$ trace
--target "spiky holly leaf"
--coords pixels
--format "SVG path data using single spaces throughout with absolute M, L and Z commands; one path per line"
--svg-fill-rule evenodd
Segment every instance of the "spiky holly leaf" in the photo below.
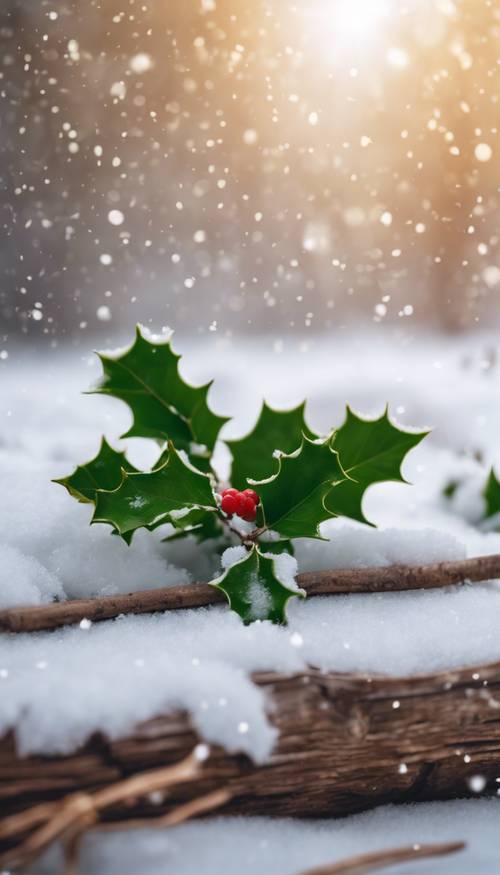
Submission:
M 127 459 L 124 452 L 119 452 L 113 449 L 103 436 L 98 454 L 86 464 L 77 467 L 71 475 L 52 481 L 65 487 L 70 494 L 82 503 L 94 503 L 96 499 L 97 490 L 113 490 L 120 484 L 124 470 L 130 473 L 138 471 Z
M 360 418 L 347 406 L 345 421 L 334 436 L 333 445 L 338 452 L 342 465 L 349 478 L 335 488 L 326 499 L 326 505 L 331 514 L 345 516 L 373 526 L 366 518 L 362 509 L 363 496 L 367 488 L 373 484 L 386 481 L 406 482 L 401 473 L 401 466 L 407 452 L 418 444 L 429 432 L 408 432 L 391 423 L 387 409 L 379 419 L 372 420 Z
M 219 577 L 211 583 L 225 593 L 231 608 L 236 611 L 246 624 L 259 620 L 270 620 L 274 623 L 286 624 L 286 605 L 293 596 L 306 596 L 302 589 L 293 589 L 279 579 L 274 559 L 261 553 L 255 545 L 246 556 L 228 569 Z
M 166 536 L 163 540 L 168 541 L 174 540 L 192 535 L 199 541 L 218 538 L 224 535 L 225 533 L 219 518 L 212 510 L 208 511 L 203 508 L 195 508 L 179 514 L 172 512 L 164 522 L 169 522 L 174 527 L 175 531 L 171 534 Z
M 131 473 L 123 472 L 123 478 L 118 488 L 112 491 L 98 491 L 94 516 L 92 522 L 102 522 L 111 524 L 123 537 L 141 527 L 156 527 L 164 522 L 169 522 L 169 514 L 185 509 L 204 508 L 213 512 L 217 512 L 217 505 L 209 477 L 183 461 L 171 443 L 167 461 L 163 466 L 147 473 Z
M 282 455 L 278 462 L 278 471 L 273 477 L 255 484 L 255 488 L 261 499 L 266 528 L 279 532 L 280 537 L 288 538 L 303 537 L 320 538 L 319 524 L 333 515 L 325 506 L 325 499 L 333 486 L 345 480 L 346 475 L 340 463 L 338 453 L 332 447 L 333 435 L 323 440 L 311 440 L 304 435 L 300 449 L 289 455 Z
M 485 517 L 486 519 L 495 515 L 500 512 L 500 483 L 497 478 L 494 469 L 492 468 L 489 475 L 483 494 L 486 504 L 486 512 Z
M 261 548 L 264 553 L 278 555 L 283 553 L 287 553 L 291 556 L 295 555 L 294 545 L 292 541 L 288 539 L 274 540 L 267 541 L 263 538 L 259 542 Z
M 225 441 L 229 448 L 233 458 L 231 473 L 231 485 L 238 489 L 244 489 L 247 485 L 247 478 L 250 477 L 255 480 L 262 480 L 274 473 L 277 467 L 273 454 L 275 450 L 290 454 L 300 447 L 303 433 L 315 438 L 306 423 L 304 417 L 305 402 L 295 408 L 287 410 L 275 410 L 264 402 L 258 420 L 252 431 L 242 438 Z
M 190 386 L 179 374 L 178 364 L 181 357 L 172 351 L 170 340 L 154 342 L 144 337 L 138 325 L 134 344 L 120 355 L 98 354 L 103 365 L 103 376 L 92 392 L 111 395 L 125 401 L 133 413 L 133 424 L 123 437 L 148 437 L 163 441 L 169 439 L 195 459 L 197 464 L 206 467 L 218 435 L 227 418 L 216 415 L 208 408 L 207 397 L 211 382 L 199 387 Z

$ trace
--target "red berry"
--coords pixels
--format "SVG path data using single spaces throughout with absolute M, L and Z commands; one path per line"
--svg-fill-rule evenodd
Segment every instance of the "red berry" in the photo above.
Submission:
M 227 488 L 222 491 L 222 495 L 223 497 L 226 495 L 231 495 L 235 496 L 239 494 L 237 489 L 233 488 Z
M 252 499 L 254 505 L 258 505 L 260 502 L 260 498 L 256 492 L 252 489 L 249 488 L 244 490 L 243 495 L 247 496 Z
M 252 522 L 256 519 L 256 506 L 251 498 L 247 497 L 245 501 L 245 508 L 244 513 L 241 514 L 242 518 L 247 521 Z
M 227 494 L 222 496 L 221 507 L 226 514 L 231 515 L 237 512 L 237 501 L 235 496 L 231 494 Z
M 247 498 L 240 491 L 236 496 L 234 496 L 236 503 L 236 512 L 239 516 L 243 518 L 247 505 Z

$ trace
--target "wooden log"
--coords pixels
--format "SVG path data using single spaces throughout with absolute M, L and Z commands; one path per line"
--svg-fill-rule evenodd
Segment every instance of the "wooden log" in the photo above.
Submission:
M 206 583 L 189 584 L 90 599 L 74 600 L 40 606 L 13 608 L 0 611 L 0 632 L 27 632 L 52 629 L 88 620 L 95 622 L 113 618 L 123 614 L 136 614 L 201 607 L 224 602 L 225 598 L 220 591 Z M 300 573 L 297 578 L 298 584 L 307 591 L 308 596 L 319 596 L 355 593 L 388 592 L 440 588 L 465 582 L 477 582 L 500 578 L 500 554 L 414 566 L 400 565 L 370 567 L 355 569 L 339 569 Z
M 197 779 L 172 790 L 164 800 L 136 798 L 131 804 L 111 806 L 106 813 L 106 821 L 162 816 L 177 805 L 224 787 L 231 797 L 220 813 L 307 816 L 343 815 L 390 802 L 443 799 L 471 795 L 470 777 L 481 774 L 489 791 L 497 792 L 500 773 L 500 663 L 410 678 L 323 673 L 314 669 L 291 675 L 260 673 L 253 678 L 268 696 L 270 718 L 279 731 L 277 746 L 266 764 L 254 764 L 242 755 L 230 755 L 215 747 Z M 57 757 L 17 756 L 12 734 L 0 741 L 0 855 L 30 834 L 30 829 L 17 833 L 15 813 L 32 809 L 34 829 L 37 821 L 37 806 L 78 791 L 88 791 L 106 787 L 126 777 L 176 762 L 187 755 L 199 740 L 186 713 L 159 716 L 139 726 L 129 737 L 113 741 L 97 734 L 72 755 Z

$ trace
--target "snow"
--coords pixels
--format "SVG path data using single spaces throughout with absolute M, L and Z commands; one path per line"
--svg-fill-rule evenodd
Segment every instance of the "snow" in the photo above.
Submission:
M 291 601 L 288 611 L 290 624 L 286 629 L 259 622 L 247 627 L 225 607 L 138 617 L 32 635 L 3 637 L 0 641 L 0 731 L 14 727 L 20 751 L 71 751 L 98 728 L 117 738 L 148 717 L 186 707 L 203 738 L 264 760 L 275 741 L 263 697 L 248 675 L 259 670 L 297 671 L 312 663 L 322 669 L 400 674 L 427 672 L 500 659 L 500 585 L 491 582 L 435 591 L 360 595 Z M 380 525 L 378 530 L 337 519 L 323 526 L 324 541 L 297 541 L 298 570 L 426 562 L 500 552 L 500 534 L 477 524 L 483 486 L 490 463 L 499 462 L 498 433 L 500 427 L 499 376 L 495 368 L 486 369 L 484 349 L 492 346 L 491 337 L 477 335 L 451 343 L 440 337 L 409 341 L 382 333 L 380 341 L 347 334 L 337 336 L 334 346 L 317 338 L 274 354 L 259 341 L 239 343 L 237 356 L 227 340 L 184 343 L 183 373 L 194 385 L 215 374 L 212 406 L 221 414 L 237 413 L 225 434 L 238 437 L 251 425 L 263 394 L 272 406 L 292 406 L 308 394 L 307 420 L 321 432 L 342 421 L 344 402 L 366 415 L 378 414 L 389 400 L 392 416 L 412 427 L 434 426 L 433 434 L 411 453 L 403 472 L 413 486 L 395 483 L 372 487 L 365 500 L 365 514 Z M 63 476 L 96 453 L 102 429 L 115 447 L 130 421 L 125 405 L 108 397 L 78 395 L 98 374 L 92 359 L 68 351 L 23 358 L 14 351 L 3 365 L 0 466 L 3 497 L 0 507 L 0 605 L 25 604 L 211 579 L 222 570 L 211 545 L 197 546 L 193 538 L 164 545 L 161 532 L 139 532 L 129 549 L 104 526 L 88 526 L 92 507 L 75 502 L 50 478 Z M 152 464 L 157 451 L 145 441 L 131 440 L 126 448 L 134 465 Z M 465 478 L 451 501 L 443 498 L 442 488 L 454 477 Z M 282 558 L 280 574 L 290 583 L 295 560 Z M 224 477 L 227 473 L 227 454 L 222 448 L 217 455 Z M 222 563 L 227 566 L 243 554 L 229 550 Z
M 277 875 L 295 875 L 313 867 L 326 865 L 360 853 L 410 845 L 466 840 L 466 849 L 451 856 L 402 864 L 389 869 L 395 875 L 443 875 L 451 871 L 456 875 L 488 875 L 497 870 L 499 861 L 498 833 L 500 799 L 390 806 L 340 820 L 309 821 L 257 818 L 217 818 L 184 824 L 171 829 L 141 830 L 102 835 L 91 834 L 83 843 L 79 870 L 82 875 L 162 875 L 216 875 L 237 871 L 241 875 L 254 875 L 257 871 Z M 56 864 L 57 852 L 53 851 L 31 871 L 33 875 L 48 875 L 58 869 Z
M 3 450 L 0 454 L 0 478 L 5 499 L 0 504 L 0 530 L 1 580 L 6 582 L 0 589 L 0 603 L 3 608 L 15 604 L 15 580 L 19 580 L 19 604 L 38 603 L 49 600 L 50 596 L 76 598 L 164 586 L 189 581 L 189 573 L 166 562 L 162 552 L 160 536 L 152 537 L 146 532 L 140 532 L 133 549 L 129 550 L 119 537 L 111 536 L 109 526 L 89 526 L 92 509 L 90 504 L 80 504 L 70 498 L 61 486 L 51 483 L 51 479 L 68 463 L 56 467 L 53 462 L 32 458 L 26 453 Z
M 221 564 L 223 569 L 227 570 L 235 564 L 245 559 L 247 552 L 246 548 L 242 545 L 236 545 L 228 548 L 224 551 L 221 557 Z
M 15 727 L 20 751 L 71 751 L 99 727 L 113 737 L 124 736 L 142 719 L 181 708 L 189 710 L 200 733 L 209 742 L 219 742 L 231 750 L 243 750 L 260 761 L 270 753 L 274 739 L 266 714 L 265 700 L 247 677 L 250 672 L 272 668 L 284 672 L 297 671 L 311 664 L 323 670 L 379 672 L 402 675 L 500 659 L 500 590 L 496 584 L 476 584 L 447 591 L 342 596 L 325 599 L 298 600 L 288 606 L 289 627 L 277 627 L 265 621 L 244 627 L 238 617 L 224 607 L 174 612 L 149 616 L 124 617 L 83 630 L 77 626 L 48 633 L 10 636 L 0 640 L 1 697 L 0 734 L 11 726 Z M 244 736 L 238 731 L 242 721 L 251 728 Z
M 384 566 L 404 562 L 408 564 L 415 564 L 426 561 L 427 563 L 465 558 L 467 548 L 454 535 L 427 528 L 406 530 L 401 528 L 391 527 L 382 530 L 369 528 L 339 519 L 322 526 L 323 535 L 329 535 L 329 540 L 315 542 L 307 539 L 298 539 L 296 543 L 296 556 L 300 569 L 315 571 L 339 568 L 362 568 L 368 566 Z
M 298 571 L 298 563 L 296 558 L 287 553 L 280 554 L 264 554 L 273 559 L 275 575 L 284 586 L 293 591 L 300 591 L 295 578 Z
M 261 760 L 270 752 L 276 735 L 266 719 L 264 695 L 247 677 L 248 665 L 264 669 L 271 658 L 272 638 L 268 639 L 263 654 L 252 653 L 257 643 L 251 629 L 242 629 L 238 616 L 225 611 L 215 612 L 201 609 L 153 616 L 123 617 L 111 623 L 96 624 L 84 629 L 77 626 L 46 634 L 42 633 L 3 638 L 0 642 L 0 736 L 11 726 L 15 726 L 20 751 L 70 752 L 97 729 L 102 729 L 114 738 L 125 735 L 139 722 L 155 714 L 187 709 L 201 735 L 209 742 L 218 741 L 231 751 L 242 750 Z M 250 728 L 244 733 L 239 729 L 243 723 Z
M 63 595 L 63 588 L 60 580 L 45 567 L 33 556 L 25 555 L 18 549 L 11 546 L 3 545 L 1 553 L 0 578 L 0 587 L 2 607 L 10 607 L 51 602 L 56 597 L 60 599 Z

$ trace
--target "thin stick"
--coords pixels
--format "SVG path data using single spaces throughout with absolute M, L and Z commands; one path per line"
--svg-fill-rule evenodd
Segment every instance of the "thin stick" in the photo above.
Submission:
M 463 850 L 466 846 L 464 842 L 453 842 L 442 844 L 416 845 L 368 853 L 349 858 L 334 864 L 319 867 L 302 872 L 301 875 L 361 875 L 402 862 L 412 862 L 417 859 L 427 858 L 448 855 Z
M 64 845 L 65 868 L 64 875 L 78 875 L 79 867 L 79 852 L 84 834 L 91 831 L 107 832 L 126 831 L 139 828 L 152 829 L 172 827 L 194 817 L 212 810 L 221 806 L 232 798 L 232 793 L 226 789 L 221 789 L 192 800 L 179 806 L 164 816 L 151 818 L 129 819 L 107 823 L 98 823 L 77 829 L 74 833 L 69 835 Z
M 0 822 L 0 841 L 5 841 L 11 837 L 35 827 L 39 824 L 45 822 L 50 817 L 51 813 L 59 807 L 60 803 L 56 801 L 39 804 L 4 818 Z
M 115 821 L 96 824 L 92 831 L 106 832 L 125 831 L 132 829 L 141 829 L 160 828 L 174 826 L 194 817 L 220 807 L 233 798 L 233 793 L 228 789 L 222 788 L 178 806 L 173 810 L 164 815 L 156 817 L 128 819 L 120 821 Z
M 194 583 L 185 585 L 134 592 L 122 595 L 70 601 L 49 605 L 5 610 L 0 612 L 0 631 L 20 632 L 55 628 L 88 619 L 93 622 L 114 618 L 121 614 L 146 613 L 208 606 L 226 601 L 221 591 L 205 583 Z M 399 565 L 307 572 L 298 575 L 298 583 L 311 596 L 356 593 L 401 591 L 444 587 L 469 581 L 474 582 L 500 578 L 500 553 L 476 558 L 413 566 Z
M 24 866 L 39 855 L 49 845 L 57 839 L 69 838 L 68 867 L 74 866 L 74 847 L 78 837 L 82 832 L 87 831 L 97 822 L 102 811 L 113 805 L 131 798 L 137 798 L 194 779 L 199 773 L 202 761 L 195 749 L 191 754 L 179 763 L 135 775 L 105 787 L 93 793 L 79 793 L 68 796 L 53 808 L 48 808 L 47 819 L 19 846 L 1 855 L 0 864 L 3 868 Z M 31 823 L 28 811 L 27 823 Z
M 89 620 L 93 622 L 114 618 L 123 614 L 135 614 L 203 607 L 224 602 L 226 598 L 219 590 L 206 583 L 194 583 L 185 585 L 134 592 L 128 594 L 69 601 L 41 606 L 14 608 L 0 611 L 0 632 L 27 632 L 52 629 Z M 478 582 L 500 578 L 500 553 L 468 559 L 412 566 L 399 565 L 308 572 L 297 575 L 298 584 L 311 596 L 333 595 L 354 593 L 387 592 L 440 588 L 465 582 Z

